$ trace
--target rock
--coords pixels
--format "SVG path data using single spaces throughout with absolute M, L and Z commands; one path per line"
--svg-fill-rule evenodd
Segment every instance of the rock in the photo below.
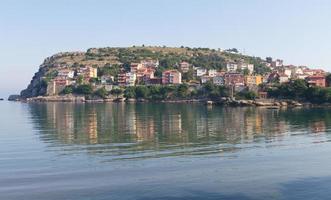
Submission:
M 19 95 L 11 95 L 8 97 L 8 101 L 18 101 L 22 100 L 21 96 Z
M 238 103 L 242 106 L 253 106 L 254 104 L 252 100 L 240 100 Z
M 129 103 L 133 103 L 137 102 L 136 99 L 132 98 L 127 98 L 125 101 Z
M 304 106 L 303 105 L 303 104 L 296 102 L 298 103 L 293 104 L 293 106 L 298 107 Z
M 41 96 L 29 98 L 27 98 L 28 103 L 29 102 L 85 102 L 86 100 L 84 96 L 77 96 L 68 95 L 64 96 Z
M 281 103 L 280 102 L 276 102 L 275 101 L 274 106 L 281 106 Z
M 124 102 L 125 100 L 125 98 L 120 98 L 122 97 L 118 98 L 117 98 L 112 101 L 116 102 Z
M 275 104 L 273 103 L 269 102 L 271 103 L 267 102 L 255 102 L 255 105 L 258 106 L 272 106 Z
M 137 98 L 137 102 L 144 103 L 142 102 L 147 102 L 147 100 L 143 98 L 139 98 L 138 100 Z
M 107 98 L 103 100 L 105 101 L 103 102 L 113 102 L 115 100 L 111 98 Z
M 284 107 L 288 106 L 288 103 L 284 101 L 283 101 L 279 103 L 281 104 L 280 105 Z
M 206 101 L 206 105 L 213 105 L 213 101 Z

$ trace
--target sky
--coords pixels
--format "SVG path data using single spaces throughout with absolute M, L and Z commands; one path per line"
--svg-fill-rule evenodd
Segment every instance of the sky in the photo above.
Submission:
M 6 97 L 10 94 L 16 94 L 25 88 L 45 58 L 59 52 L 66 51 L 83 51 L 92 47 L 123 47 L 136 45 L 181 46 L 219 48 L 225 49 L 235 47 L 247 54 L 262 57 L 270 56 L 283 59 L 288 64 L 305 65 L 315 68 L 321 68 L 331 71 L 331 47 L 330 43 L 331 39 L 331 1 L 327 0 L 206 0 L 58 0 L 0 0 L 0 72 L 2 76 L 0 80 L 0 97 Z

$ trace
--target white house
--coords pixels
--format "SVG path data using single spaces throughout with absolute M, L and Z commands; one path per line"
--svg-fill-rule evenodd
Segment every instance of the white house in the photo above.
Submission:
M 196 76 L 199 77 L 200 77 L 207 74 L 207 69 L 203 68 L 196 68 Z
M 67 69 L 63 69 L 58 71 L 58 75 L 57 76 L 61 77 L 74 78 L 74 71 L 72 70 Z
M 284 74 L 288 76 L 288 77 L 292 77 L 292 70 L 290 69 L 284 69 Z
M 212 77 L 205 75 L 203 76 L 201 76 L 201 83 L 203 84 L 213 79 L 212 78 Z
M 129 86 L 134 86 L 136 81 L 136 74 L 132 72 L 128 72 L 127 74 L 126 72 L 126 85 Z
M 231 62 L 229 63 L 227 63 L 227 71 L 230 72 L 236 72 L 238 68 L 238 64 Z
M 284 83 L 289 81 L 289 77 L 285 74 L 283 74 L 279 76 L 279 81 L 280 83 Z
M 251 64 L 244 63 L 240 65 L 240 69 L 243 70 L 247 69 L 251 75 L 254 71 L 254 66 L 255 65 Z

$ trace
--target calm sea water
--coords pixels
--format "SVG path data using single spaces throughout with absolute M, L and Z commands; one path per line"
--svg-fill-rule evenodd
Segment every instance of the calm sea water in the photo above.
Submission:
M 202 105 L 168 104 L 84 104 L 59 103 L 32 104 L 9 102 L 0 102 L 0 200 L 39 200 L 77 199 L 81 200 L 136 199 L 140 200 L 165 199 L 296 199 L 331 199 L 331 109 L 295 109 L 271 110 L 260 108 L 233 108 L 209 107 Z

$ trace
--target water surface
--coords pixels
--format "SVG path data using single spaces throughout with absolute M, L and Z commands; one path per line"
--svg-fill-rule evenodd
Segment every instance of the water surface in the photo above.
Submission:
M 0 199 L 12 200 L 29 199 L 69 199 L 94 200 L 115 199 L 227 199 L 328 199 L 331 195 L 331 172 L 330 168 L 331 160 L 331 109 L 294 109 L 272 110 L 261 108 L 233 108 L 209 107 L 202 105 L 170 104 L 83 104 L 61 103 L 32 104 L 9 102 L 0 102 Z

